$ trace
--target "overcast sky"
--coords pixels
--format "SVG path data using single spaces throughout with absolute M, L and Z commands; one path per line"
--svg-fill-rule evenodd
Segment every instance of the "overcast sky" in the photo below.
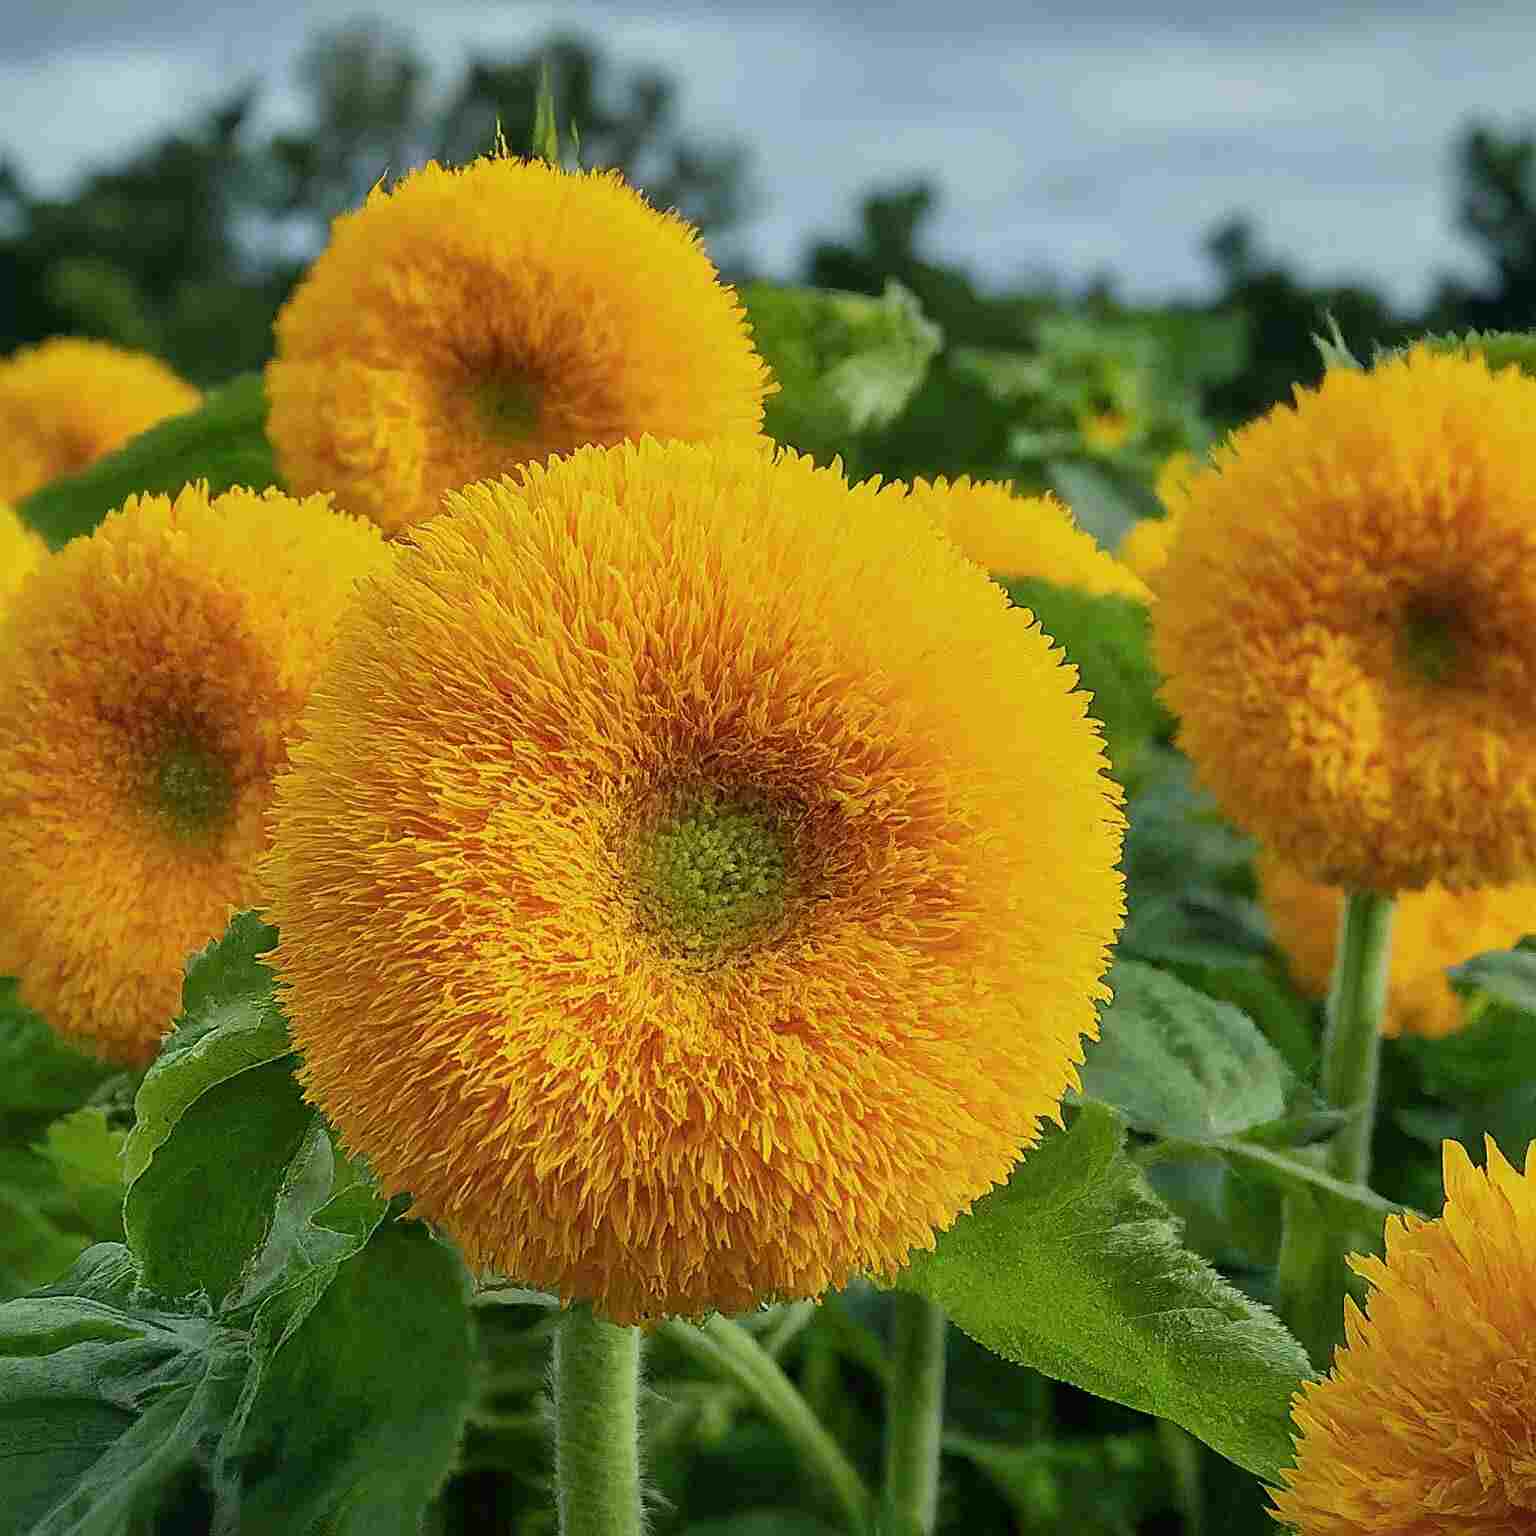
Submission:
M 991 282 L 1046 268 L 1073 284 L 1108 268 L 1129 297 L 1201 293 L 1212 277 L 1200 240 L 1218 220 L 1240 209 L 1255 213 L 1263 244 L 1316 279 L 1367 278 L 1408 304 L 1421 300 L 1438 269 L 1478 275 L 1474 252 L 1454 233 L 1450 149 L 1455 130 L 1473 112 L 1507 130 L 1529 122 L 1536 9 L 1528 0 L 1331 0 L 1172 0 L 1162 5 L 1125 0 L 662 0 L 560 5 L 333 0 L 6 0 L 0 35 L 0 151 L 18 160 L 31 186 L 57 192 L 81 170 L 152 138 L 255 73 L 267 82 L 262 109 L 269 123 L 295 114 L 290 65 L 311 30 L 371 15 L 408 32 L 446 86 L 471 52 L 516 55 L 556 26 L 586 32 L 619 67 L 660 67 L 678 82 L 682 122 L 700 136 L 736 138 L 751 148 L 760 210 L 741 235 L 753 259 L 770 274 L 789 275 L 812 236 L 849 233 L 860 192 L 930 172 L 944 188 L 927 255 L 963 262 Z

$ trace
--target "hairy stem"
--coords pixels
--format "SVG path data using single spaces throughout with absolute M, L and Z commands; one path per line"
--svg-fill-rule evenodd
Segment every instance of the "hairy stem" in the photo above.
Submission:
M 933 1536 L 937 1515 L 945 1366 L 945 1315 L 937 1305 L 923 1297 L 898 1291 L 893 1293 L 892 1384 L 887 1396 L 884 1505 L 891 1536 Z
M 643 1523 L 639 1465 L 638 1405 L 640 1336 L 637 1328 L 616 1326 L 596 1318 L 587 1306 L 570 1307 L 553 1340 L 553 1361 L 557 1500 L 560 1536 L 641 1536 Z

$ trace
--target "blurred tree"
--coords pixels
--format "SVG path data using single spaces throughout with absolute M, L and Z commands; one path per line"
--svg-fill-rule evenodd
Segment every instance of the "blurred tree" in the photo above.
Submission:
M 1460 136 L 1453 155 L 1458 180 L 1457 225 L 1478 246 L 1492 279 L 1491 285 L 1470 287 L 1456 278 L 1441 278 L 1427 323 L 1436 330 L 1467 328 L 1520 330 L 1536 325 L 1536 141 L 1530 133 L 1503 135 L 1488 125 L 1472 124 Z
M 1232 376 L 1211 382 L 1205 394 L 1205 408 L 1219 425 L 1230 427 L 1290 398 L 1293 385 L 1314 385 L 1322 373 L 1322 360 L 1311 337 L 1326 332 L 1327 315 L 1333 316 L 1356 355 L 1368 359 L 1375 343 L 1392 346 L 1408 338 L 1415 326 L 1410 317 L 1399 315 L 1377 291 L 1354 284 L 1312 287 L 1298 280 L 1290 269 L 1260 255 L 1251 220 L 1241 216 L 1228 219 L 1207 236 L 1203 247 L 1217 268 L 1222 285 L 1210 309 L 1244 316 L 1250 332 L 1247 365 Z
M 195 382 L 211 384 L 264 361 L 270 352 L 272 319 L 337 213 L 356 205 L 380 177 L 399 174 L 435 154 L 462 161 L 491 147 L 498 117 L 514 150 L 526 147 L 541 59 L 548 54 L 560 123 L 578 125 L 582 164 L 618 166 L 660 207 L 676 206 L 710 233 L 739 218 L 745 205 L 746 152 L 693 139 L 677 126 L 673 85 L 659 74 L 640 72 L 618 78 L 593 45 L 564 34 L 506 61 L 476 57 L 445 96 L 433 96 L 426 65 L 407 38 L 373 23 L 357 23 L 315 36 L 296 66 L 305 111 L 299 123 L 263 139 L 253 130 L 257 88 L 245 85 L 190 124 L 111 168 L 91 171 L 67 198 L 40 198 L 27 186 L 23 167 L 0 162 L 0 354 L 58 332 L 89 335 L 159 352 Z
M 738 145 L 714 146 L 685 137 L 677 125 L 676 89 L 665 76 L 645 69 L 618 74 L 591 43 L 576 35 L 555 32 L 534 52 L 502 62 L 476 55 L 437 120 L 434 132 L 435 153 L 448 163 L 463 163 L 490 147 L 499 124 L 516 149 L 532 121 L 542 66 L 546 64 L 568 163 L 575 163 L 568 129 L 573 122 L 579 133 L 579 161 L 587 167 L 617 168 L 659 208 L 675 208 L 700 227 L 717 234 L 738 223 L 749 206 L 748 151 Z

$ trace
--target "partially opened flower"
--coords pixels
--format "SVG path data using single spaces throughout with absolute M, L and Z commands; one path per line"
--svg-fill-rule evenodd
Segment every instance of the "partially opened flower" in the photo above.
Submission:
M 1143 517 L 1134 522 L 1123 536 L 1116 552 L 1117 558 L 1154 590 L 1158 586 L 1180 524 L 1181 508 L 1186 486 L 1198 470 L 1199 462 L 1191 452 L 1181 450 L 1170 455 L 1160 468 L 1155 481 L 1155 491 L 1165 510 L 1161 517 Z
M 752 445 L 646 441 L 572 456 L 452 495 L 385 578 L 363 584 L 278 791 L 266 889 L 282 937 L 274 958 L 309 1094 L 380 1177 L 458 1241 L 470 1262 L 596 1304 L 617 1321 L 748 1307 L 761 1297 L 813 1295 L 863 1269 L 889 1273 L 1006 1173 L 1074 1078 L 1121 908 L 1118 799 L 1072 671 L 1036 627 L 910 505 L 787 452 L 773 459 Z
M 251 903 L 271 784 L 344 601 L 357 575 L 379 568 L 392 553 L 372 524 L 331 512 L 326 501 L 232 490 L 210 501 L 204 487 L 188 487 L 177 497 L 132 498 L 93 533 L 50 556 L 20 591 L 7 614 L 0 699 L 0 974 L 18 976 L 23 998 L 74 1042 L 127 1065 L 145 1062 L 179 1009 L 183 960 L 225 927 L 231 908 Z
M 958 545 L 962 553 L 1001 581 L 1037 578 L 1096 595 L 1123 596 L 1145 603 L 1152 596 L 1144 583 L 1076 524 L 1069 510 L 1051 494 L 1019 497 L 1006 482 L 974 481 L 965 475 L 953 481 L 915 479 L 907 495 Z M 898 486 L 892 486 L 886 495 L 901 494 Z
M 1439 1037 L 1458 1031 L 1463 1025 L 1463 1005 L 1446 978 L 1445 969 L 1486 951 L 1509 948 L 1528 933 L 1536 932 L 1536 884 L 1450 891 L 1435 885 L 1403 894 L 1395 907 L 1388 999 L 1381 1033 Z M 1341 889 L 1312 881 L 1271 855 L 1260 855 L 1257 865 L 1263 904 L 1292 975 L 1302 990 L 1319 999 L 1326 996 L 1331 979 L 1343 900 Z
M 612 444 L 644 433 L 687 440 L 758 435 L 769 381 L 733 289 L 723 285 L 690 224 L 652 209 L 617 173 L 571 173 L 540 162 L 496 156 L 450 171 L 431 163 L 388 189 L 376 188 L 362 209 L 336 220 L 329 245 L 277 318 L 275 361 L 268 366 L 269 432 L 283 476 L 293 490 L 333 490 L 341 507 L 371 516 L 390 534 L 435 515 L 444 491 L 588 444 Z
M 1373 1286 L 1364 1315 L 1351 1298 L 1345 1300 L 1345 1344 L 1337 1351 L 1328 1377 L 1305 1385 L 1292 1407 L 1298 1434 L 1294 1467 L 1282 1474 L 1287 1486 L 1274 1493 L 1275 1514 L 1303 1536 L 1512 1536 L 1536 1528 L 1536 1366 L 1529 1343 L 1536 1328 L 1536 1147 L 1527 1150 L 1523 1174 L 1508 1164 L 1491 1138 L 1486 1138 L 1486 1171 L 1475 1168 L 1461 1144 L 1447 1140 L 1443 1148 L 1446 1203 L 1442 1217 L 1427 1221 L 1411 1214 L 1386 1220 L 1386 1258 L 1351 1257 L 1349 1264 Z
M 193 410 L 201 400 L 200 392 L 151 355 L 81 338 L 56 338 L 0 359 L 0 437 L 5 445 L 0 457 L 0 500 L 18 501 L 52 479 L 82 470 L 98 458 L 167 417 Z
M 1186 489 L 1179 531 L 1154 606 L 1154 639 L 1183 745 L 1228 815 L 1305 873 L 1329 883 L 1380 890 L 1510 883 L 1536 875 L 1536 536 L 1536 456 L 1530 452 L 1536 381 L 1511 368 L 1492 374 L 1481 359 L 1416 351 L 1364 371 L 1332 368 L 1319 386 L 1236 433 Z
M 48 553 L 46 544 L 36 532 L 27 526 L 8 504 L 0 501 L 0 618 L 24 580 L 43 560 Z

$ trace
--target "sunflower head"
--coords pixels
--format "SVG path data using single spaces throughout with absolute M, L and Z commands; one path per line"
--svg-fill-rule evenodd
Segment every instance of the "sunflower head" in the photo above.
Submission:
M 1402 894 L 1396 906 L 1387 1008 L 1382 1033 L 1442 1037 L 1463 1028 L 1464 1005 L 1445 976 L 1446 969 L 1485 951 L 1508 948 L 1536 928 L 1536 884 L 1451 891 L 1437 885 Z M 1325 997 L 1329 988 L 1344 894 L 1339 888 L 1312 881 L 1268 853 L 1261 853 L 1256 866 L 1264 905 L 1275 939 L 1299 988 L 1316 999 Z
M 688 440 L 759 435 L 764 397 L 773 388 L 733 290 L 721 283 L 692 226 L 651 208 L 616 172 L 572 173 L 538 160 L 497 156 L 452 171 L 431 164 L 370 195 L 363 209 L 336 219 L 329 245 L 277 318 L 275 361 L 267 369 L 270 435 L 285 481 L 296 490 L 335 490 L 341 505 L 370 517 L 391 534 L 436 514 L 444 491 L 588 444 L 610 444 L 645 434 Z
M 1125 597 L 1145 603 L 1152 596 L 1142 580 L 1078 527 L 1067 507 L 1050 494 L 1018 497 L 1007 482 L 974 481 L 964 475 L 953 481 L 915 479 L 907 494 L 966 556 L 999 580 L 1041 579 L 1091 594 Z M 900 485 L 890 488 L 888 495 L 901 495 Z
M 75 473 L 167 417 L 193 410 L 202 395 L 151 355 L 81 338 L 55 338 L 0 360 L 0 429 L 6 448 L 0 459 L 0 499 L 19 500 L 58 476 Z
M 747 442 L 695 445 L 646 439 L 466 487 L 362 593 L 307 711 L 305 738 L 279 785 L 265 887 L 281 936 L 275 959 L 308 1093 L 378 1174 L 460 1242 L 470 1261 L 595 1304 L 619 1321 L 749 1307 L 763 1297 L 813 1295 L 863 1269 L 888 1273 L 1005 1173 L 1074 1079 L 1121 905 L 1118 798 L 1073 673 L 1038 629 L 907 500 Z
M 1536 413 L 1536 382 L 1512 367 L 1493 373 L 1481 358 L 1418 350 L 1379 361 L 1372 370 L 1330 369 L 1319 386 L 1237 432 L 1188 483 L 1178 508 L 1179 533 L 1160 581 L 1153 636 L 1184 746 L 1229 815 L 1304 873 L 1327 883 L 1386 890 L 1512 883 L 1536 872 L 1536 723 L 1527 704 L 1536 685 L 1536 459 L 1528 452 L 1528 423 Z
M 12 598 L 28 575 L 42 563 L 48 552 L 46 542 L 24 522 L 8 504 L 0 500 L 0 617 L 4 613 Z
M 1485 1170 L 1476 1169 L 1459 1143 L 1444 1143 L 1445 1210 L 1435 1221 L 1408 1215 L 1387 1218 L 1385 1258 L 1350 1258 L 1350 1266 L 1372 1286 L 1365 1313 L 1346 1298 L 1345 1339 L 1326 1378 L 1304 1385 L 1292 1409 L 1298 1432 L 1294 1465 L 1274 1495 L 1275 1514 L 1303 1536 L 1505 1536 L 1530 1529 L 1536 1514 L 1536 1375 L 1529 1344 L 1536 1314 L 1536 1146 L 1528 1150 L 1523 1174 L 1511 1166 L 1487 1137 Z
M 210 500 L 203 486 L 189 486 L 177 498 L 133 497 L 94 532 L 48 557 L 13 601 L 6 626 L 7 667 L 0 676 L 0 851 L 10 875 L 0 886 L 0 972 L 19 976 L 23 997 L 66 1036 L 110 1059 L 136 1065 L 148 1059 L 177 1009 L 185 955 L 222 931 L 230 910 L 253 900 L 254 859 L 265 843 L 264 810 L 307 691 L 356 576 L 379 568 L 391 553 L 372 524 L 332 512 L 326 500 L 233 490 Z

